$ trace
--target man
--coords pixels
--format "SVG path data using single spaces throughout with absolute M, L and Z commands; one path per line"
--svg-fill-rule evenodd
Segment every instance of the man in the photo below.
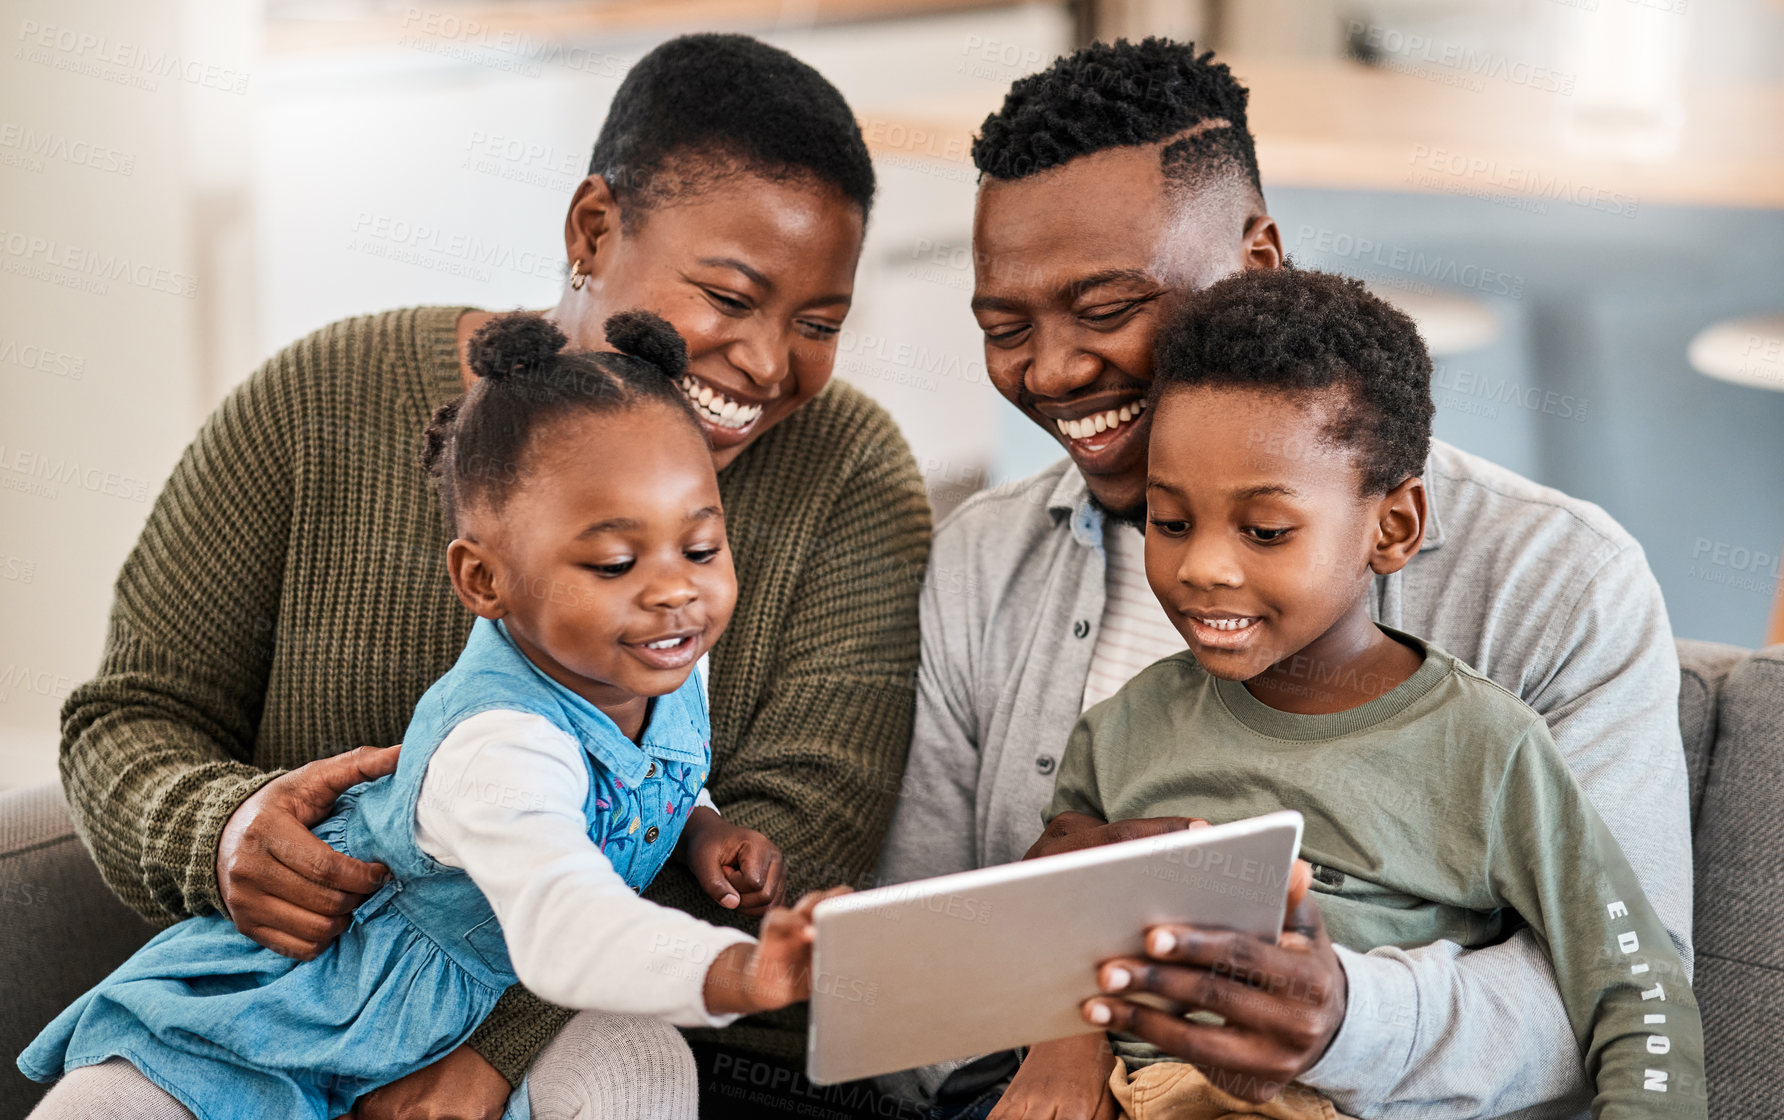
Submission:
M 918 713 L 903 793 L 880 869 L 886 883 L 1020 859 L 1037 839 L 1057 760 L 1077 716 L 1155 659 L 1185 648 L 1145 584 L 1142 552 L 1152 337 L 1170 298 L 1241 269 L 1284 266 L 1280 235 L 1264 204 L 1245 114 L 1247 93 L 1221 64 L 1183 44 L 1151 39 L 1089 47 L 1016 84 L 973 148 L 982 177 L 975 217 L 975 314 L 984 333 L 989 376 L 1011 403 L 1061 441 L 1069 458 L 1025 480 L 973 497 L 938 530 L 924 595 Z M 1677 663 L 1663 602 L 1638 544 L 1603 511 L 1436 442 L 1423 475 L 1431 506 L 1424 547 L 1402 572 L 1377 579 L 1371 615 L 1448 649 L 1542 713 L 1571 768 L 1625 852 L 1689 971 L 1691 886 L 1686 778 L 1676 716 Z M 1551 968 L 1527 930 L 1474 952 L 1446 943 L 1360 954 L 1330 946 L 1312 906 L 1290 918 L 1302 933 L 1277 946 L 1246 946 L 1247 970 L 1235 973 L 1231 937 L 1184 927 L 1132 983 L 1227 1017 L 1215 1032 L 1121 1000 L 1112 1023 L 1262 1095 L 1296 1079 L 1358 1117 L 1574 1116 L 1590 1097 Z M 956 1104 L 994 1095 L 1010 1064 L 991 1057 L 955 1070 L 938 1066 L 901 1079 L 901 1091 Z M 1183 825 L 1164 821 L 1099 829 L 1095 843 Z M 1058 1117 L 1107 1115 L 1106 1100 L 1060 1100 Z

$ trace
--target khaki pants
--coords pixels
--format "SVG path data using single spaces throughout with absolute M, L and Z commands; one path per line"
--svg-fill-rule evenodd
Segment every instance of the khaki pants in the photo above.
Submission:
M 1227 1093 L 1210 1082 L 1194 1065 L 1178 1062 L 1156 1062 L 1139 1068 L 1130 1076 L 1123 1061 L 1118 1057 L 1110 1078 L 1110 1088 L 1118 1102 L 1123 1120 L 1354 1120 L 1338 1112 L 1327 1098 L 1298 1084 L 1289 1085 L 1269 1101 L 1257 1105 Z

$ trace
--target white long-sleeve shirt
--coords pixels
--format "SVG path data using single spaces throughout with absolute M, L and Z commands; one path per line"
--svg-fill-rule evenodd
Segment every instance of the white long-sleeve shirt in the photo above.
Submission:
M 521 982 L 540 997 L 564 1007 L 658 1016 L 677 1026 L 725 1026 L 737 1016 L 709 1014 L 703 996 L 705 974 L 718 953 L 733 944 L 755 940 L 739 930 L 717 927 L 638 897 L 589 837 L 583 807 L 590 788 L 580 747 L 571 736 L 540 715 L 492 709 L 453 727 L 428 763 L 417 808 L 416 839 L 422 851 L 442 864 L 464 870 L 487 898 L 502 927 L 512 964 Z M 695 804 L 717 809 L 704 789 Z

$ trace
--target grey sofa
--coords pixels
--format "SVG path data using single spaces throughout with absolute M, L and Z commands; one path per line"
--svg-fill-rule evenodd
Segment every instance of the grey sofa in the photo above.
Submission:
M 1784 925 L 1784 645 L 1754 652 L 1708 643 L 1681 641 L 1680 717 L 1689 775 L 1696 867 L 1695 938 L 1697 958 L 1695 984 L 1705 1021 L 1711 1115 L 1716 1120 L 1773 1120 L 1784 1115 L 1784 941 L 1777 928 Z M 75 835 L 59 788 L 48 786 L 0 794 L 0 1051 L 0 1120 L 24 1116 L 43 1089 L 19 1075 L 11 1061 L 50 1018 L 152 935 L 154 929 L 113 899 Z

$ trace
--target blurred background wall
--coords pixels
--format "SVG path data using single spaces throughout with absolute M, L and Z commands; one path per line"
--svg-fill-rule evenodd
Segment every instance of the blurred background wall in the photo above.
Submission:
M 971 134 L 1013 81 L 1089 38 L 1166 33 L 1215 47 L 1250 85 L 1266 194 L 1294 260 L 1359 276 L 1416 315 L 1437 354 L 1438 435 L 1544 482 L 1604 505 L 1643 542 L 1680 635 L 1757 645 L 1766 639 L 1784 563 L 1784 3 L 1774 0 L 1207 0 L 997 4 L 934 0 L 641 0 L 483 2 L 5 0 L 0 86 L 0 789 L 53 778 L 58 706 L 97 667 L 113 581 L 167 473 L 205 415 L 270 352 L 335 318 L 405 305 L 462 302 L 497 309 L 550 306 L 563 279 L 561 221 L 610 97 L 630 63 L 666 37 L 694 29 L 745 30 L 791 50 L 832 78 L 856 108 L 883 178 L 837 373 L 882 400 L 904 428 L 942 512 L 979 487 L 1042 467 L 1059 449 L 991 391 L 970 312 Z

